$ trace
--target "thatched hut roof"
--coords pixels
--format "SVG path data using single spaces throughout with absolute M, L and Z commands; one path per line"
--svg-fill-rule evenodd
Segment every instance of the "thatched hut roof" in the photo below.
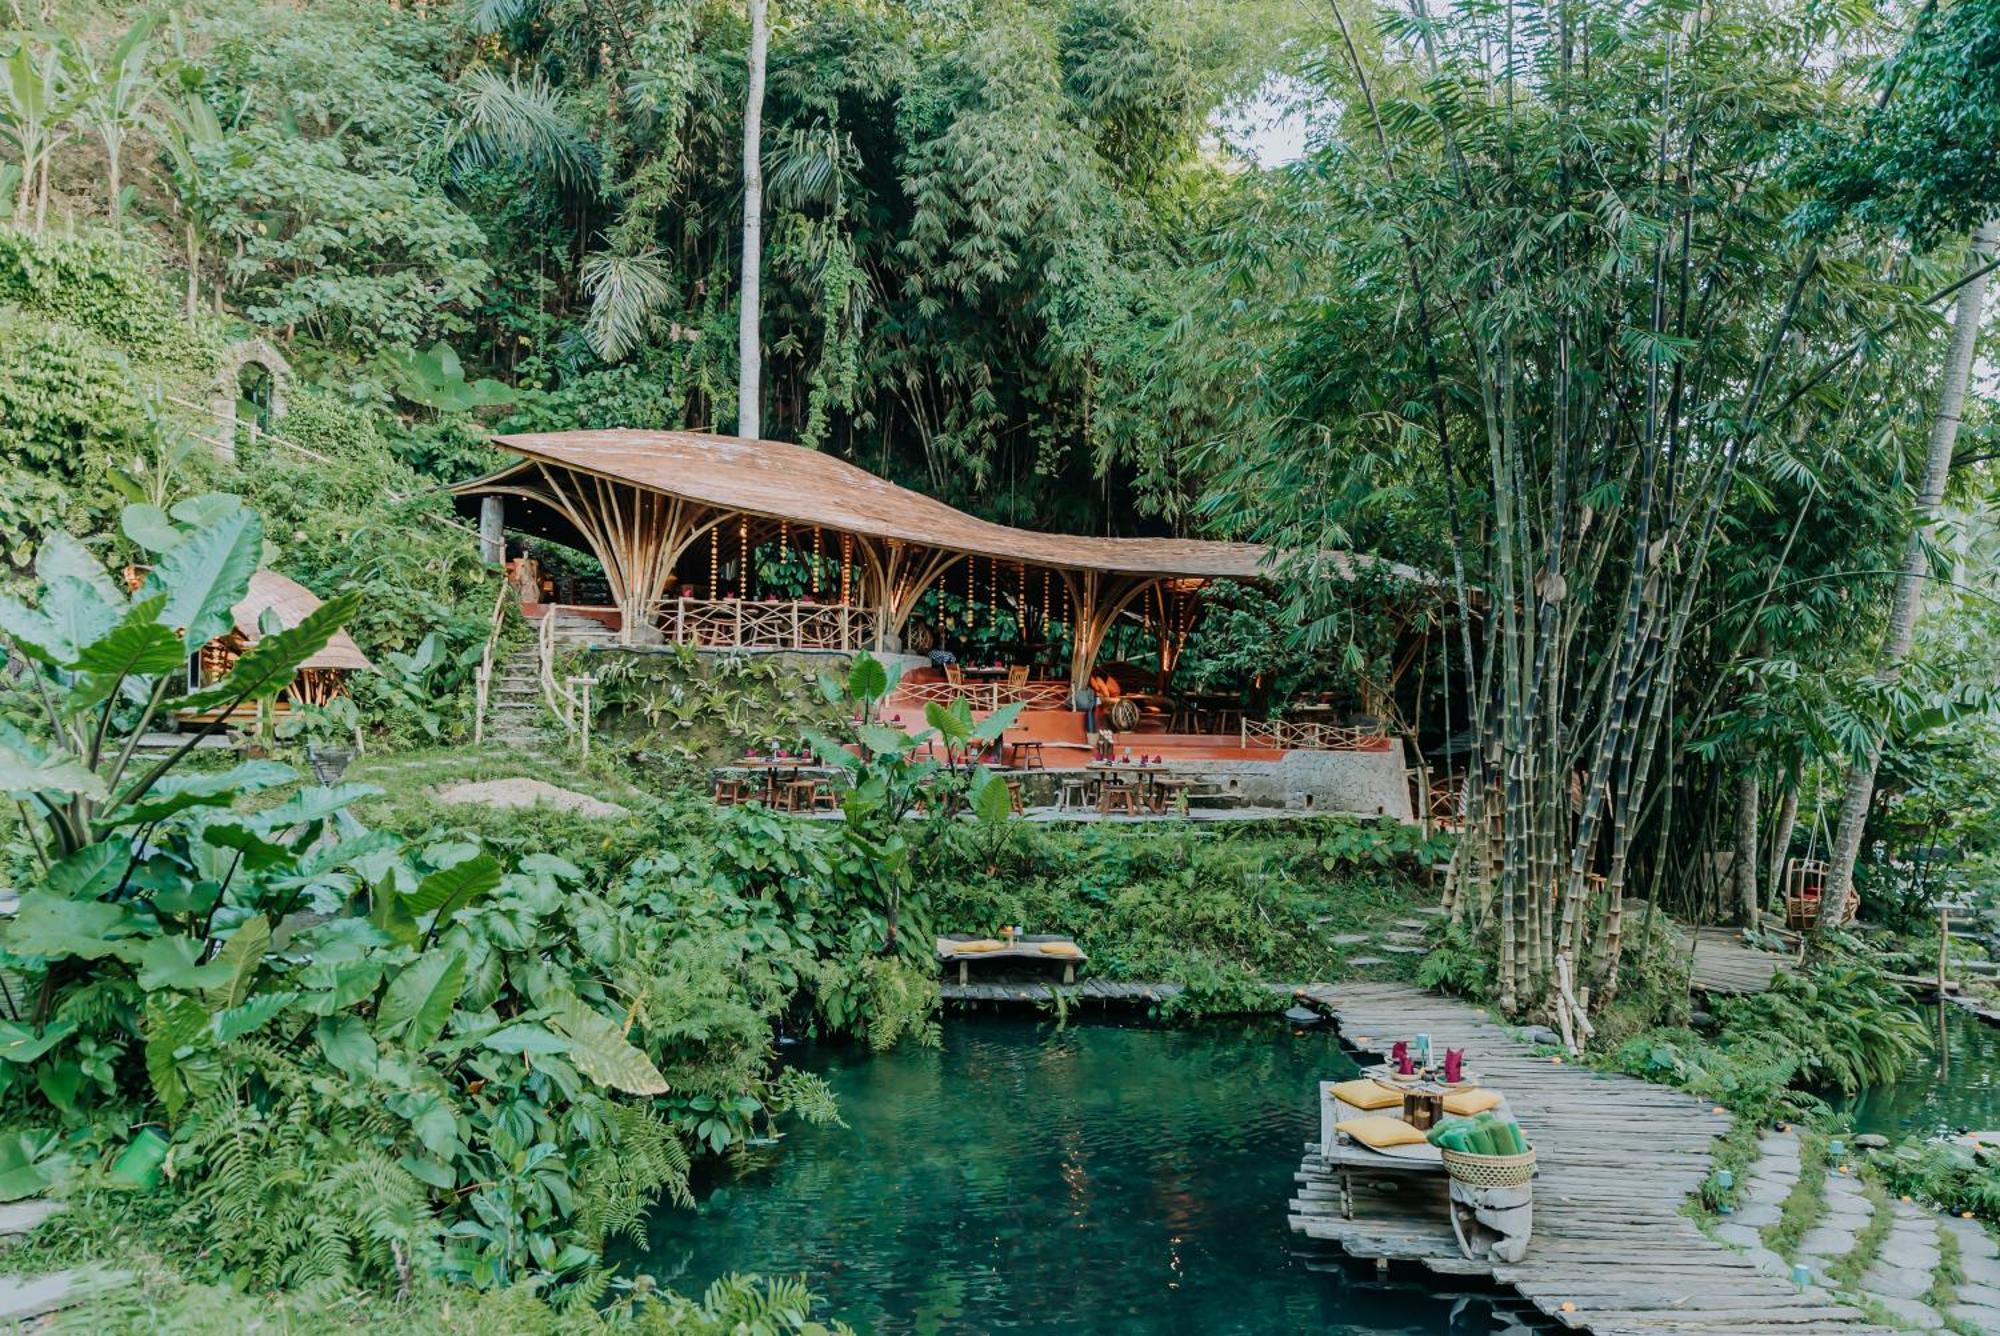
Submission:
M 321 600 L 308 589 L 285 576 L 269 570 L 260 570 L 252 574 L 246 596 L 231 608 L 237 631 L 250 643 L 259 638 L 264 611 L 272 610 L 285 628 L 296 626 L 303 618 L 321 606 Z M 373 671 L 373 666 L 348 634 L 337 630 L 326 646 L 305 661 L 304 668 Z

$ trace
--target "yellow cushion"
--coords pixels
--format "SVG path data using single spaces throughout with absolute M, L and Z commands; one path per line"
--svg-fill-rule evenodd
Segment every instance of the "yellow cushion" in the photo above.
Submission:
M 1496 1107 L 1502 1102 L 1502 1097 L 1494 1091 L 1475 1088 L 1446 1094 L 1443 1100 L 1443 1108 L 1451 1115 L 1469 1117 Z
M 1063 957 L 1080 957 L 1082 953 L 1074 943 L 1068 942 L 1049 942 L 1040 944 L 1040 952 L 1045 955 Z
M 1397 1146 L 1417 1144 L 1426 1142 L 1426 1134 L 1399 1119 L 1380 1115 L 1345 1120 L 1336 1124 L 1336 1130 L 1371 1148 L 1381 1150 Z
M 1331 1091 L 1337 1099 L 1350 1106 L 1365 1111 L 1403 1106 L 1403 1099 L 1399 1093 L 1385 1088 L 1371 1080 L 1359 1079 L 1334 1084 Z
M 961 954 L 991 952 L 1006 949 L 1004 943 L 991 939 L 977 939 L 949 944 L 954 952 Z

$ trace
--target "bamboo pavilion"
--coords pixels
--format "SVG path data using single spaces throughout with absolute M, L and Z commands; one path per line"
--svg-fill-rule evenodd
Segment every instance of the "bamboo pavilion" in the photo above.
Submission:
M 1036 532 L 982 520 L 825 453 L 790 444 L 692 432 L 619 429 L 507 435 L 494 440 L 519 461 L 451 489 L 464 513 L 479 515 L 485 557 L 498 564 L 509 529 L 590 553 L 603 568 L 608 604 L 598 615 L 626 644 L 671 642 L 740 649 L 920 652 L 979 623 L 1005 622 L 1016 644 L 1058 649 L 1064 662 L 1049 664 L 1071 688 L 1086 682 L 1109 633 L 1122 617 L 1139 621 L 1154 643 L 1161 673 L 1169 672 L 1198 614 L 1201 591 L 1216 579 L 1255 581 L 1271 577 L 1272 554 L 1258 545 L 1189 539 L 1093 537 Z M 1334 554 L 1330 573 L 1347 579 L 1370 565 L 1427 584 L 1424 573 L 1368 556 Z

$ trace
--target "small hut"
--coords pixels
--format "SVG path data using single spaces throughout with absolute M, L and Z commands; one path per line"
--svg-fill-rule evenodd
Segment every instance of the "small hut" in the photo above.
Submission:
M 206 686 L 226 678 L 237 659 L 261 636 L 267 610 L 288 630 L 321 606 L 321 600 L 303 585 L 275 572 L 260 569 L 251 576 L 246 596 L 232 607 L 233 629 L 203 646 L 189 661 L 189 688 Z M 293 683 L 274 704 L 274 713 L 282 714 L 297 704 L 321 705 L 346 691 L 348 673 L 373 670 L 373 666 L 345 630 L 336 631 L 327 644 L 306 660 Z M 191 712 L 182 716 L 185 723 L 208 723 L 215 715 L 206 712 Z M 250 722 L 255 716 L 254 708 L 245 704 L 229 722 Z

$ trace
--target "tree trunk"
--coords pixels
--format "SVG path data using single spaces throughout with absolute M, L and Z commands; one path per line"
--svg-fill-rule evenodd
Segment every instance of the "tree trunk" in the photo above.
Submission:
M 1773 895 L 1782 893 L 1791 840 L 1796 824 L 1800 795 L 1798 780 L 1795 776 L 1786 788 L 1774 825 L 1767 882 Z
M 1992 257 L 2000 224 L 1990 220 L 1975 231 L 1966 263 L 1967 274 L 1976 274 L 1958 291 L 1952 334 L 1913 527 L 1908 539 L 1903 568 L 1896 585 L 1886 636 L 1878 659 L 1876 676 L 1888 684 L 1898 678 L 1912 646 L 1927 562 L 1925 550 L 1947 483 L 1982 318 L 1987 275 L 1978 272 Z M 1843 799 L 1829 858 L 1829 870 L 1817 927 L 1822 933 L 1838 927 L 1843 920 L 1885 740 L 1878 731 L 1848 768 Z
M 761 128 L 768 44 L 768 0 L 747 0 L 751 29 L 745 113 L 743 159 L 744 188 L 739 327 L 739 377 L 737 415 L 737 435 L 750 438 L 760 438 L 761 308 L 760 285 L 761 255 Z
M 1740 925 L 1749 929 L 1757 926 L 1761 906 L 1759 868 L 1760 843 L 1758 838 L 1759 796 L 1759 778 L 1753 765 L 1746 763 L 1739 776 L 1737 786 L 1737 804 L 1733 868 L 1736 893 L 1736 915 Z

